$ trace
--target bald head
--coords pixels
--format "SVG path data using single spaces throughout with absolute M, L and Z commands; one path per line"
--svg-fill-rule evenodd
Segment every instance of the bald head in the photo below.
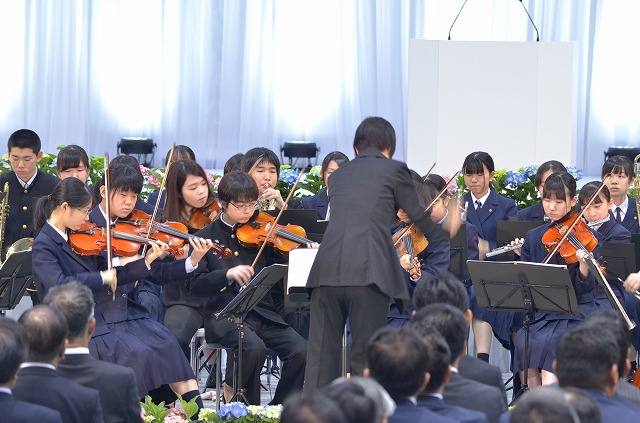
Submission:
M 58 310 L 46 305 L 38 305 L 24 312 L 18 321 L 24 328 L 29 346 L 28 358 L 28 362 L 53 363 L 64 349 L 68 331 L 66 319 L 62 313 Z

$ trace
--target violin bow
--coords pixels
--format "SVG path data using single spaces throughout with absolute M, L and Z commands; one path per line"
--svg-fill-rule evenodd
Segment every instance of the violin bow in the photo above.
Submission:
M 280 218 L 295 190 L 304 173 L 302 170 L 295 182 L 292 186 L 290 191 L 285 201 L 283 206 L 280 210 L 271 227 L 268 233 L 266 238 L 258 252 L 251 266 L 254 269 L 258 261 L 266 246 L 267 242 L 272 236 L 277 226 L 278 222 Z
M 433 164 L 426 174 L 422 178 L 424 183 L 425 182 L 426 182 L 428 178 L 432 172 L 435 167 L 437 163 L 438 162 L 434 162 Z
M 150 239 L 150 235 L 152 230 L 153 225 L 156 219 L 160 204 L 162 196 L 162 193 L 165 187 L 168 173 L 170 168 L 172 164 L 172 159 L 175 147 L 175 143 L 173 143 L 170 151 L 167 160 L 164 177 L 160 185 L 159 190 L 159 194 L 151 217 L 148 223 L 147 233 L 146 238 Z M 146 250 L 147 244 L 143 248 L 143 257 Z
M 110 184 L 109 179 L 110 179 L 109 164 L 110 164 L 109 153 L 105 151 L 104 158 L 104 178 L 105 196 L 105 200 L 106 228 L 106 236 L 107 264 L 107 268 L 110 269 L 112 268 L 112 261 L 113 257 L 112 248 L 112 241 L 111 237 L 112 233 L 111 223 L 110 204 L 109 188 Z M 115 301 L 116 292 L 113 289 L 113 296 L 112 300 Z
M 462 170 L 458 170 L 445 185 L 443 188 L 431 202 L 424 210 L 423 212 L 427 212 L 443 194 L 447 191 L 449 187 L 457 177 Z M 403 238 L 413 227 L 415 223 L 411 223 L 411 224 L 404 228 L 397 240 L 395 241 L 394 246 L 397 246 L 398 244 Z M 424 178 L 425 182 L 429 174 L 427 174 Z
M 562 244 L 567 238 L 577 223 L 583 216 L 586 210 L 594 201 L 598 197 L 600 193 L 603 189 L 605 185 L 605 181 L 609 178 L 611 174 L 607 174 L 603 179 L 600 184 L 598 188 L 592 195 L 589 199 L 587 203 L 581 210 L 578 214 L 578 216 L 571 225 L 567 228 L 562 236 L 555 246 L 547 255 L 543 261 L 543 264 L 547 264 L 551 258 L 559 249 Z

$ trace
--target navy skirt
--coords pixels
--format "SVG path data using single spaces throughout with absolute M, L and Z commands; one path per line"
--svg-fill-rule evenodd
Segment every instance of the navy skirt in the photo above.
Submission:
M 131 368 L 135 372 L 140 398 L 144 398 L 149 391 L 170 383 L 184 381 L 195 378 L 194 373 L 175 337 L 161 324 L 148 318 L 142 318 L 121 322 L 107 324 L 110 333 L 93 337 L 90 341 L 89 346 L 90 352 L 95 358 Z
M 568 329 L 579 324 L 581 320 L 560 319 L 554 320 L 547 320 L 543 317 L 534 321 L 530 326 L 529 349 L 529 368 L 537 368 L 553 372 L 552 364 L 556 356 L 555 349 L 556 342 L 563 333 Z M 515 354 L 513 362 L 513 371 L 516 372 L 524 370 L 524 352 L 525 338 L 524 329 L 521 329 L 517 332 L 515 346 Z

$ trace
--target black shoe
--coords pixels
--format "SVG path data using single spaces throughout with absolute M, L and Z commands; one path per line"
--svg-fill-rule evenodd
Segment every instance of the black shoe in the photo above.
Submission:
M 206 381 L 205 386 L 207 388 L 216 388 L 216 378 L 217 370 L 216 366 L 211 366 L 211 368 Z

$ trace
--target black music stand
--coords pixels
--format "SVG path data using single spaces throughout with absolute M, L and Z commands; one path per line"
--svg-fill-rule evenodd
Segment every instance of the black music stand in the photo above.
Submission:
M 526 232 L 548 222 L 542 221 L 531 221 L 503 220 L 496 221 L 496 246 L 501 247 L 507 245 L 516 238 L 525 238 Z M 507 252 L 500 256 L 496 256 L 491 260 L 496 261 L 511 261 L 517 258 L 514 252 Z
M 235 386 L 235 392 L 231 402 L 242 400 L 248 404 L 244 389 L 241 385 L 243 340 L 244 336 L 244 320 L 246 316 L 261 300 L 271 289 L 276 283 L 286 275 L 288 266 L 280 264 L 273 264 L 262 269 L 221 311 L 215 314 L 217 320 L 227 316 L 229 321 L 236 324 L 238 333 L 238 358 L 237 375 Z
M 523 329 L 525 335 L 524 362 L 524 377 L 519 392 L 513 395 L 512 405 L 518 397 L 528 390 L 529 344 L 529 328 L 536 312 L 541 312 L 579 315 L 579 308 L 569 272 L 566 266 L 524 262 L 498 262 L 469 260 L 468 265 L 478 302 L 479 307 L 495 310 L 525 311 L 525 317 Z
M 456 233 L 454 237 L 450 239 L 450 257 L 449 272 L 455 275 L 459 280 L 466 281 L 470 278 L 467 265 L 468 255 L 468 249 L 466 231 L 466 227 L 463 223 Z
M 601 257 L 598 261 L 606 268 L 606 278 L 610 282 L 620 283 L 618 278 L 625 280 L 628 275 L 636 271 L 635 245 L 630 243 L 615 243 L 605 242 L 600 249 L 600 253 Z
M 7 258 L 0 268 L 0 313 L 4 314 L 5 311 L 14 309 L 20 301 L 27 287 L 33 281 L 32 262 L 32 255 L 31 250 L 26 250 L 13 253 Z

